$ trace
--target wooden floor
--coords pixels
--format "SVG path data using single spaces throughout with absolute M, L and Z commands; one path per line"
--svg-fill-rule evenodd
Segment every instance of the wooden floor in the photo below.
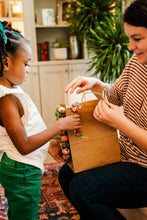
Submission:
M 51 163 L 56 162 L 50 155 L 48 152 L 47 157 L 45 163 Z

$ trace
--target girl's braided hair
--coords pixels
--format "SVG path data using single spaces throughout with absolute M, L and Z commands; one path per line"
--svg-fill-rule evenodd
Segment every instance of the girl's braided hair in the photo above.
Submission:
M 123 21 L 131 25 L 138 27 L 143 27 L 147 28 L 147 0 L 136 0 L 134 1 L 129 5 L 125 11 L 123 18 Z
M 14 56 L 16 56 L 18 51 L 20 48 L 20 40 L 26 39 L 21 35 L 19 31 L 12 28 L 10 22 L 4 21 L 5 22 L 0 22 L 0 77 L 4 76 L 3 75 L 4 66 L 4 62 L 5 62 L 7 57 L 10 56 L 7 54 L 11 53 Z

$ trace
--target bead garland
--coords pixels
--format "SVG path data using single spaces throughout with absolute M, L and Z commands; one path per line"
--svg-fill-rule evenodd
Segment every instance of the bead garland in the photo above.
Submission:
M 78 114 L 79 108 L 81 108 L 80 104 L 77 102 L 73 104 L 72 105 L 70 109 L 71 109 L 71 115 L 76 114 Z M 82 136 L 82 130 L 80 129 L 75 129 L 74 131 L 76 136 L 78 136 L 78 137 Z
M 69 140 L 67 131 L 62 130 L 62 131 L 59 132 L 59 134 L 61 137 L 61 141 L 63 141 L 63 143 L 60 143 L 59 146 L 61 147 L 62 153 L 62 159 L 66 162 L 70 160 L 71 156 Z M 66 106 L 65 104 L 61 104 L 56 107 L 55 117 L 56 115 L 56 120 L 59 120 L 61 118 L 66 117 Z M 72 104 L 71 108 L 69 108 L 71 111 L 71 115 L 78 114 L 79 109 L 81 106 L 77 102 L 73 104 Z M 74 131 L 75 135 L 79 137 L 82 136 L 82 130 L 80 129 L 75 129 Z

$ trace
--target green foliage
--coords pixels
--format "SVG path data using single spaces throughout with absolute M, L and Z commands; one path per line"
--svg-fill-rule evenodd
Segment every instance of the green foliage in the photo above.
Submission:
M 114 0 L 74 0 L 71 4 L 71 8 L 67 12 L 67 20 L 69 24 L 69 32 L 73 35 L 79 36 L 78 38 L 86 40 L 88 49 L 93 55 L 90 61 L 90 70 L 94 70 L 93 75 L 99 76 L 102 81 L 106 82 L 113 82 L 119 77 L 123 70 L 126 64 L 132 55 L 132 54 L 128 49 L 128 45 L 129 41 L 125 34 L 123 26 L 120 19 L 121 11 L 122 0 L 116 0 L 114 6 Z
M 105 82 L 113 82 L 119 77 L 123 70 L 126 64 L 132 55 L 132 54 L 128 49 L 129 40 L 124 31 L 124 27 L 120 20 L 116 18 L 112 20 L 108 19 L 106 23 L 104 23 L 100 26 L 96 26 L 95 30 L 91 29 L 90 30 L 91 35 L 89 36 L 88 41 L 88 47 L 90 51 L 94 54 L 91 58 L 90 63 L 91 65 L 89 70 L 94 69 L 94 71 L 93 75 L 100 75 L 100 79 Z
M 90 28 L 95 29 L 95 27 L 99 26 L 99 22 L 101 21 L 105 21 L 105 18 L 113 16 L 112 11 L 114 11 L 115 9 L 116 13 L 120 10 L 120 4 L 121 0 L 116 1 L 116 3 L 114 6 L 114 0 L 73 0 L 71 3 L 71 7 L 66 11 L 66 15 L 67 19 L 66 19 L 69 24 L 69 29 L 70 33 L 86 38 L 87 34 L 89 34 L 89 32 Z

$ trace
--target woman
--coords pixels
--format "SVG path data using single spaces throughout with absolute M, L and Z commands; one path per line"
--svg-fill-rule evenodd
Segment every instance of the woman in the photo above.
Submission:
M 135 53 L 126 66 L 123 72 L 113 85 L 106 84 L 97 79 L 85 77 L 78 77 L 65 88 L 65 93 L 70 90 L 71 94 L 78 86 L 77 94 L 90 89 L 93 91 L 101 92 L 106 85 L 108 89 L 108 101 L 100 101 L 94 111 L 94 117 L 99 121 L 101 121 L 119 130 L 120 132 L 120 146 L 122 161 L 118 163 L 112 164 L 75 174 L 71 170 L 66 163 L 61 169 L 59 175 L 59 181 L 65 194 L 78 211 L 82 220 L 108 220 L 125 219 L 116 210 L 116 208 L 132 208 L 147 207 L 147 95 L 146 97 L 147 91 L 147 0 L 135 0 L 126 10 L 124 16 L 124 26 L 126 34 L 130 40 L 129 49 Z

